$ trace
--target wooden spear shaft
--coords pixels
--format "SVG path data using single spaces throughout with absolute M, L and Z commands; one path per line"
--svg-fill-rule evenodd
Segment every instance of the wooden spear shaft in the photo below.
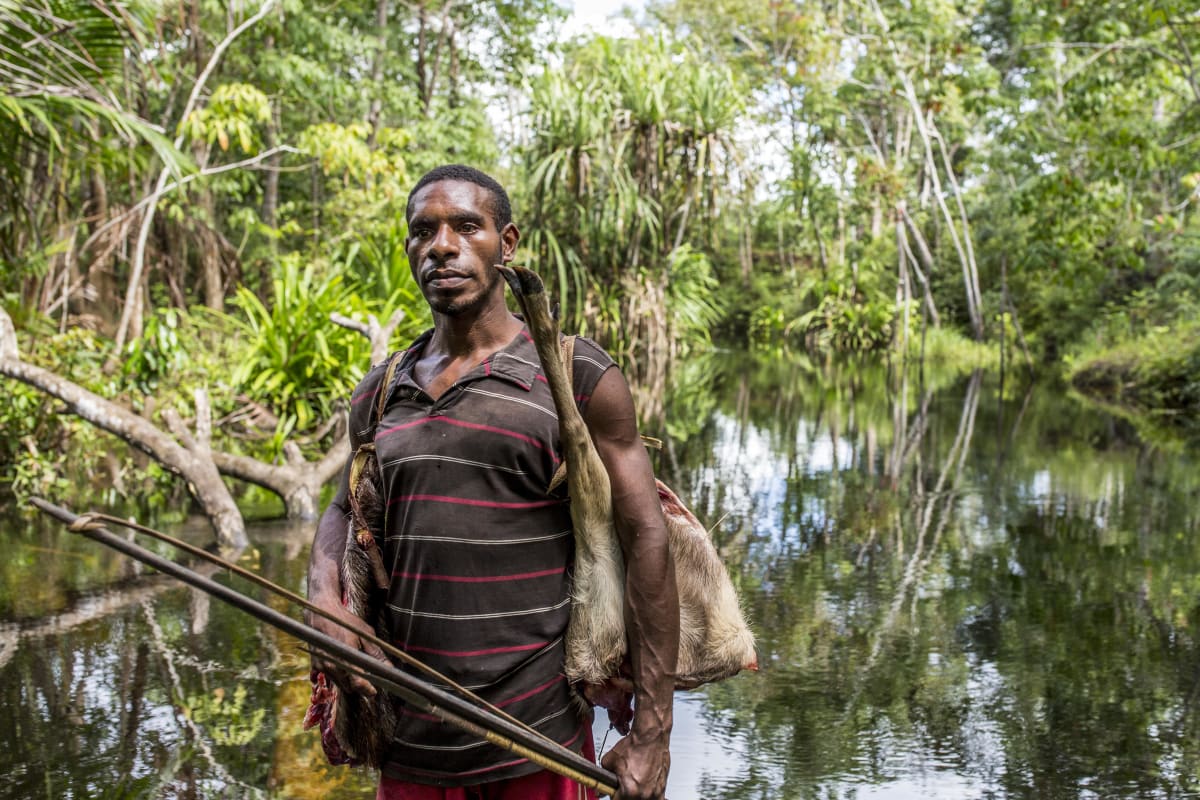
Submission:
M 525 730 L 397 669 L 221 584 L 113 534 L 101 526 L 74 526 L 80 516 L 37 497 L 29 501 L 40 510 L 68 525 L 70 531 L 81 534 L 222 600 L 282 631 L 357 668 L 370 680 L 421 711 L 488 741 L 551 771 L 569 778 L 604 795 L 616 796 L 618 781 L 615 775 L 562 746 L 530 735 Z

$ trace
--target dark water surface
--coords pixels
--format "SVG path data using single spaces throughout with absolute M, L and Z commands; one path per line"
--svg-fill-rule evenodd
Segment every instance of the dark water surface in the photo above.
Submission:
M 1144 444 L 1128 423 L 1091 409 L 1056 386 L 1000 385 L 996 374 L 902 379 L 879 365 L 819 369 L 802 358 L 755 358 L 739 355 L 690 362 L 672 373 L 665 407 L 650 407 L 646 431 L 668 439 L 657 469 L 714 529 L 759 637 L 761 672 L 678 696 L 669 798 L 1076 798 L 1200 796 L 1200 646 L 1200 482 L 1193 453 L 1181 444 Z M 4 521 L 0 589 L 0 798 L 371 798 L 372 778 L 364 771 L 324 767 L 314 734 L 299 731 L 307 696 L 307 659 L 294 642 L 233 609 L 145 571 L 56 525 L 10 512 Z M 256 525 L 246 565 L 302 593 L 311 526 Z M 207 538 L 203 524 L 174 528 L 195 542 Z

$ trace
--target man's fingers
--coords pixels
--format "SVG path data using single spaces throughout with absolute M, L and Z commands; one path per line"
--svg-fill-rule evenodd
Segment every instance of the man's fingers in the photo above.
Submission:
M 373 697 L 377 692 L 376 687 L 364 678 L 356 675 L 350 675 L 350 687 L 356 693 L 365 697 Z
M 366 697 L 373 697 L 377 692 L 376 687 L 362 676 L 353 672 L 329 654 L 315 648 L 310 651 L 314 667 L 324 672 L 351 691 Z M 366 640 L 352 630 L 320 617 L 315 617 L 309 622 L 313 628 L 348 646 L 385 663 L 391 663 L 380 647 Z M 345 615 L 345 619 L 355 628 L 365 627 L 366 623 L 349 615 Z
M 360 639 L 360 649 L 366 654 L 374 658 L 386 663 L 390 661 L 386 656 L 383 650 L 377 645 L 366 640 Z

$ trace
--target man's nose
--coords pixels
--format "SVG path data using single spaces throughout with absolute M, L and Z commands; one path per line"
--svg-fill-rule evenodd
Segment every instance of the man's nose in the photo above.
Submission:
M 437 227 L 433 238 L 430 243 L 429 253 L 434 258 L 440 261 L 457 253 L 457 238 L 451 225 L 444 224 Z

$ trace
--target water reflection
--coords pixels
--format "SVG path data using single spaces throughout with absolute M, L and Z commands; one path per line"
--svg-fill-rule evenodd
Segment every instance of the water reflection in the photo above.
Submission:
M 759 634 L 762 672 L 679 696 L 671 798 L 718 798 L 1190 796 L 1196 792 L 1200 750 L 1195 710 L 1200 694 L 1197 636 L 1200 559 L 1193 457 L 1182 447 L 1169 452 L 1143 444 L 1127 423 L 1085 408 L 1054 386 L 1000 385 L 995 375 L 908 374 L 894 367 L 727 354 L 688 361 L 669 376 L 672 391 L 645 406 L 648 432 L 667 438 L 656 468 L 711 525 Z M 48 525 L 11 518 L 5 540 L 12 558 L 0 570 L 0 729 L 11 732 L 0 756 L 0 797 L 371 797 L 369 774 L 324 767 L 313 737 L 298 730 L 306 696 L 306 659 L 294 644 L 234 610 L 147 574 Z M 302 589 L 309 530 L 257 529 L 249 565 L 295 591 Z

